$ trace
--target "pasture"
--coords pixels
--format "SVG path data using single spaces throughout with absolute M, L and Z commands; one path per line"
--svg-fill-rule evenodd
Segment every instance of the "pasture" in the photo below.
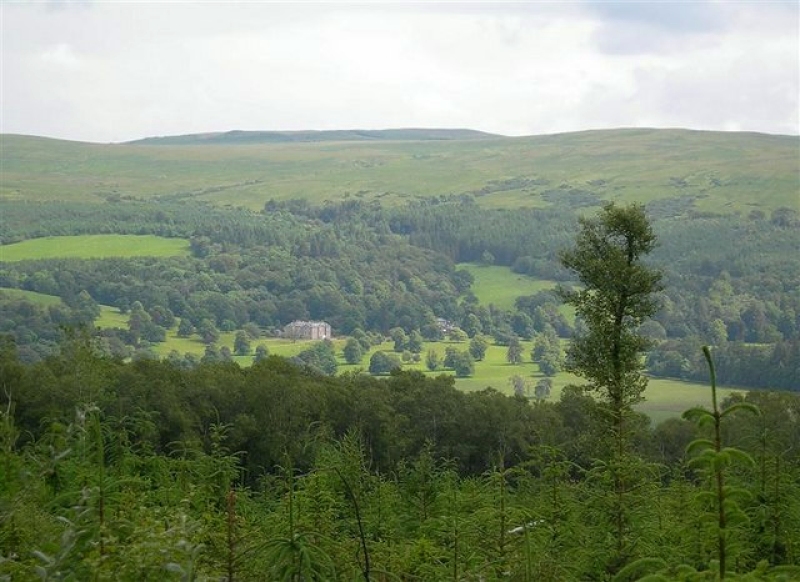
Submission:
M 531 295 L 544 290 L 554 290 L 559 284 L 555 281 L 535 279 L 526 275 L 514 273 L 509 267 L 492 265 L 480 265 L 469 263 L 457 264 L 457 268 L 466 270 L 474 276 L 472 291 L 483 305 L 493 304 L 500 309 L 512 310 L 516 299 L 521 296 Z
M 540 207 L 552 204 L 546 197 L 576 191 L 595 195 L 602 200 L 647 202 L 665 199 L 686 199 L 695 210 L 731 213 L 759 209 L 767 213 L 779 207 L 796 208 L 798 137 L 759 134 L 658 129 L 623 129 L 524 137 L 429 141 L 363 141 L 181 145 L 91 144 L 15 135 L 4 135 L 4 174 L 0 190 L 0 200 L 56 200 L 100 202 L 127 197 L 201 201 L 259 209 L 269 200 L 305 199 L 315 203 L 355 199 L 393 204 L 435 196 L 469 194 L 486 207 Z
M 40 306 L 45 307 L 62 304 L 62 299 L 57 296 L 19 289 L 0 287 L 0 296 L 5 296 L 23 299 Z M 128 322 L 128 316 L 121 313 L 117 308 L 100 304 L 100 315 L 95 321 L 95 326 L 101 328 L 127 328 Z
M 0 262 L 8 262 L 28 260 L 59 258 L 73 258 L 84 259 L 118 257 L 135 257 L 139 256 L 162 257 L 189 255 L 189 242 L 181 239 L 159 237 L 152 235 L 104 235 L 57 236 L 32 239 L 12 244 L 0 246 Z
M 513 376 L 522 376 L 530 388 L 529 396 L 533 396 L 533 386 L 544 377 L 536 364 L 530 361 L 531 342 L 522 341 L 524 362 L 518 365 L 512 365 L 506 361 L 506 347 L 494 345 L 490 346 L 483 361 L 475 362 L 475 374 L 468 378 L 455 378 L 455 386 L 466 393 L 491 388 L 507 395 L 514 394 L 512 382 Z M 684 410 L 696 406 L 710 406 L 710 389 L 706 385 L 670 379 L 651 378 L 645 394 L 645 401 L 635 408 L 648 415 L 655 423 L 681 415 Z M 402 369 L 420 371 L 431 376 L 442 374 L 455 375 L 449 370 L 428 371 L 424 362 L 427 351 L 433 349 L 442 357 L 446 348 L 451 345 L 460 351 L 468 349 L 468 342 L 457 343 L 447 341 L 423 344 L 422 362 L 404 364 Z M 573 384 L 581 385 L 582 380 L 574 375 L 563 372 L 552 378 L 553 386 L 548 402 L 558 401 L 565 386 Z M 367 370 L 371 353 L 380 350 L 392 352 L 392 342 L 386 342 L 367 353 L 359 365 L 346 365 L 339 351 L 339 372 Z M 731 388 L 720 387 L 718 391 L 720 400 L 732 393 L 741 391 Z
M 108 306 L 100 305 L 101 312 L 100 315 L 95 321 L 95 326 L 102 329 L 111 328 L 117 328 L 126 329 L 128 326 L 129 316 L 120 312 L 117 308 Z
M 17 299 L 22 299 L 43 307 L 47 307 L 53 305 L 58 305 L 62 303 L 62 301 L 60 297 L 19 289 L 2 287 L 0 290 L 0 295 L 2 295 Z

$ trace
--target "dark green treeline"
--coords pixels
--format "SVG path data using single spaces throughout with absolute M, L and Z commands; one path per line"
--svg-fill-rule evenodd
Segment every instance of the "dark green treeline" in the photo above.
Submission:
M 600 406 L 578 389 L 567 389 L 559 402 L 530 402 L 491 391 L 458 393 L 449 378 L 402 372 L 382 380 L 362 375 L 327 377 L 272 356 L 245 370 L 231 363 L 203 364 L 190 369 L 148 359 L 129 363 L 95 356 L 90 343 L 79 338 L 62 347 L 61 355 L 35 364 L 21 364 L 11 343 L 3 344 L 0 359 L 0 577 L 24 580 L 610 580 L 603 564 L 614 543 L 605 519 L 609 502 L 604 464 L 612 459 Z M 800 561 L 800 401 L 793 393 L 754 392 L 721 404 L 724 410 L 743 399 L 761 408 L 760 416 L 733 411 L 722 420 L 721 441 L 753 458 L 753 463 L 728 463 L 724 477 L 739 510 L 727 528 L 728 573 L 751 573 L 748 579 L 791 580 Z M 674 418 L 653 428 L 644 416 L 629 419 L 632 447 L 643 468 L 633 519 L 638 534 L 629 564 L 614 579 L 714 580 L 717 533 L 713 519 L 709 471 L 686 463 L 686 444 L 710 435 L 707 428 Z

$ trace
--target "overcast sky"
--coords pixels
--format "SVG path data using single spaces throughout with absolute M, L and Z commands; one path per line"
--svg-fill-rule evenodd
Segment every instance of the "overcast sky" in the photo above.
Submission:
M 0 0 L 2 23 L 2 132 L 105 142 L 130 140 L 142 137 L 240 129 L 265 130 L 424 127 L 463 127 L 510 135 L 540 134 L 588 129 L 637 126 L 752 131 L 797 135 L 800 131 L 800 2 L 698 2 L 625 2 L 431 3 L 103 2 L 52 1 L 19 3 Z

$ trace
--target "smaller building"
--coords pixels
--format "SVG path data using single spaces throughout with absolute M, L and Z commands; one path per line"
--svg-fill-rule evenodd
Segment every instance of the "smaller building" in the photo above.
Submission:
M 302 339 L 319 340 L 332 338 L 331 326 L 327 322 L 313 321 L 303 321 L 297 320 L 285 326 L 284 331 L 284 337 L 292 339 Z
M 441 317 L 437 317 L 436 320 L 437 325 L 442 333 L 449 334 L 456 327 L 453 323 L 446 319 Z

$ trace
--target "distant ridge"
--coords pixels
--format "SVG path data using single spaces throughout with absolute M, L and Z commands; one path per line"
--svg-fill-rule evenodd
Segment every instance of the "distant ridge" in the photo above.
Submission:
M 402 204 L 419 200 L 466 197 L 488 208 L 550 207 L 557 202 L 577 208 L 592 207 L 607 201 L 640 202 L 671 216 L 703 213 L 748 215 L 798 208 L 800 137 L 754 133 L 642 128 L 628 128 L 521 137 L 503 137 L 460 129 L 304 132 L 237 132 L 181 136 L 136 142 L 162 145 L 93 144 L 19 135 L 1 135 L 3 164 L 0 203 L 61 200 L 82 203 L 158 199 L 240 206 L 260 211 L 268 200 L 305 200 L 313 204 L 349 199 L 386 204 Z M 283 142 L 246 141 L 269 137 Z M 3 210 L 0 206 L 0 230 L 3 225 Z
M 500 138 L 505 136 L 467 129 L 404 128 L 402 129 L 367 130 L 331 130 L 273 131 L 254 131 L 232 130 L 234 131 L 157 137 L 152 137 L 126 142 L 125 145 L 210 145 L 276 143 L 318 142 L 339 141 L 444 141 Z

